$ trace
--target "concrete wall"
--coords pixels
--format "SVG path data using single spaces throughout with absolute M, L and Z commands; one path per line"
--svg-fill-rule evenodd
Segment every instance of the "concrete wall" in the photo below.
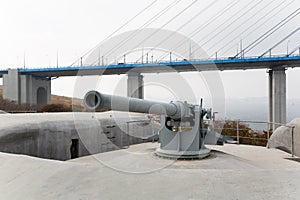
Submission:
M 141 75 L 138 73 L 130 73 L 128 74 L 127 85 L 127 96 L 130 97 L 143 99 L 144 97 L 144 86 L 143 75 Z
M 142 115 L 134 119 L 134 122 L 130 122 L 126 119 L 119 118 L 117 123 L 112 117 L 107 117 L 107 113 L 101 114 L 97 114 L 97 120 L 88 120 L 88 118 L 82 117 L 79 112 L 80 119 L 75 119 L 72 113 L 62 113 L 58 114 L 26 114 L 4 115 L 0 116 L 0 120 L 5 123 L 0 124 L 0 151 L 2 152 L 22 154 L 50 159 L 63 160 L 71 159 L 71 151 L 72 139 L 79 139 L 78 151 L 79 157 L 93 154 L 115 150 L 126 147 L 132 144 L 136 144 L 150 141 L 157 139 L 157 133 L 158 129 L 154 130 L 148 120 Z M 130 130 L 129 136 L 124 130 Z M 155 132 L 154 137 L 150 137 Z
M 51 102 L 51 80 L 42 78 L 32 77 L 32 83 L 31 87 L 33 92 L 31 96 L 31 101 L 33 104 L 37 104 L 38 103 L 37 100 L 38 89 L 41 87 L 45 89 L 46 90 L 46 94 L 47 96 L 45 97 L 47 102 L 46 104 L 52 103 Z
M 286 79 L 285 68 L 281 67 L 274 67 L 269 72 L 269 121 L 277 123 L 284 124 L 286 123 Z M 274 130 L 280 126 L 276 124 L 272 124 L 270 128 Z
M 18 70 L 16 69 L 10 69 L 12 70 L 8 70 L 8 74 L 4 74 L 3 77 L 3 98 L 5 99 L 9 99 L 13 101 L 18 102 L 20 101 L 19 94 L 20 96 L 19 89 L 19 81 Z
M 8 74 L 3 76 L 3 98 L 15 101 L 18 103 L 27 103 L 31 105 L 40 103 L 41 104 L 49 104 L 51 101 L 51 80 L 46 78 L 35 77 L 31 75 L 19 75 L 17 69 L 13 69 L 8 71 Z M 45 90 L 45 92 L 40 99 L 45 99 L 43 100 L 38 102 L 38 90 L 40 89 Z

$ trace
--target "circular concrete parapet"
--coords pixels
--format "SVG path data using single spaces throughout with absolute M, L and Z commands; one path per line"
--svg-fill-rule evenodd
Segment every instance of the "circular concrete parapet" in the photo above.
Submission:
M 211 149 L 203 148 L 198 151 L 180 151 L 168 150 L 164 150 L 160 148 L 157 148 L 155 154 L 160 157 L 164 158 L 173 159 L 202 159 L 208 157 L 210 154 Z

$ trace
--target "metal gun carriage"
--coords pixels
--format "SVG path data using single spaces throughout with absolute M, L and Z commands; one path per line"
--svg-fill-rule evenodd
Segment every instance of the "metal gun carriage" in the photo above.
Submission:
M 90 111 L 106 111 L 110 110 L 145 113 L 161 115 L 161 128 L 159 132 L 159 139 L 160 147 L 156 149 L 156 153 L 158 156 L 170 158 L 197 159 L 206 157 L 210 154 L 210 150 L 206 148 L 204 144 L 206 135 L 215 133 L 208 128 L 204 128 L 203 118 L 211 119 L 211 109 L 206 109 L 202 108 L 202 99 L 200 105 L 193 105 L 186 102 L 176 101 L 172 101 L 168 103 L 159 102 L 140 99 L 109 95 L 107 94 L 103 94 L 93 90 L 87 93 L 84 98 L 84 106 Z M 186 127 L 191 127 L 188 131 L 182 131 Z

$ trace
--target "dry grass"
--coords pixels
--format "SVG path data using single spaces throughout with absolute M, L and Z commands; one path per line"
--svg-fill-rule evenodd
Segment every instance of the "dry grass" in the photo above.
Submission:
M 68 97 L 55 95 L 51 95 L 51 103 L 54 104 L 72 105 L 82 105 L 83 107 L 83 100 L 81 99 L 76 98 L 72 98 Z

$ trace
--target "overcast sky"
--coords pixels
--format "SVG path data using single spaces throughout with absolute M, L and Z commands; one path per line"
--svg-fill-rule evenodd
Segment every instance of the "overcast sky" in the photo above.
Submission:
M 152 5 L 141 14 L 132 20 L 117 32 L 114 35 L 127 31 L 141 28 L 145 23 L 150 22 L 143 28 L 162 28 L 176 31 L 192 39 L 200 45 L 207 53 L 213 57 L 217 51 L 219 57 L 233 56 L 241 45 L 244 47 L 248 45 L 275 25 L 281 20 L 300 7 L 300 0 L 256 0 L 252 1 L 246 0 L 203 0 L 199 1 L 189 0 L 129 0 L 125 1 L 109 0 L 11 0 L 0 0 L 0 65 L 0 69 L 23 67 L 25 58 L 25 67 L 43 67 L 56 66 L 58 54 L 58 62 L 60 66 L 68 66 L 105 39 L 143 9 L 150 5 Z M 234 71 L 220 72 L 226 98 L 267 97 L 267 75 L 266 70 L 254 70 L 252 71 Z M 255 48 L 245 55 L 252 56 L 261 54 L 299 26 L 300 17 L 297 16 Z M 76 78 L 58 78 L 52 82 L 52 93 L 62 95 L 73 96 Z M 288 69 L 287 74 L 287 86 L 288 98 L 300 98 L 298 90 L 300 73 L 299 69 Z M 300 33 L 297 33 L 272 51 L 273 54 L 283 54 L 300 45 Z M 109 93 L 118 82 L 124 80 L 124 76 L 109 76 L 103 78 L 101 89 Z M 168 6 L 170 7 L 153 21 L 149 22 L 151 18 Z M 196 32 L 197 28 L 201 31 Z

